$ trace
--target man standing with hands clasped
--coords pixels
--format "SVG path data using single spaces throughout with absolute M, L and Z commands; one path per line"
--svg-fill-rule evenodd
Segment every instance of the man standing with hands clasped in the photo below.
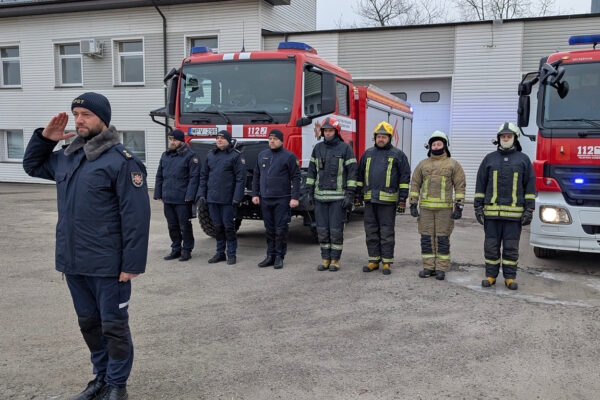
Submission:
M 191 252 L 194 246 L 194 240 L 192 224 L 190 220 L 192 216 L 192 209 L 198 188 L 201 169 L 199 159 L 190 149 L 185 142 L 184 132 L 175 129 L 169 136 L 169 148 L 161 157 L 155 183 L 154 199 L 162 201 L 164 206 L 164 213 L 167 220 L 169 234 L 171 241 L 171 253 L 163 258 L 167 260 L 172 260 L 177 258 L 181 261 L 191 260 Z
M 131 279 L 145 271 L 149 234 L 150 208 L 146 182 L 146 170 L 143 163 L 130 153 L 119 141 L 119 135 L 114 126 L 110 125 L 111 110 L 109 101 L 102 94 L 87 92 L 73 100 L 71 107 L 77 130 L 77 137 L 71 144 L 58 151 L 52 152 L 58 142 L 75 135 L 63 133 L 69 117 L 63 112 L 53 117 L 45 129 L 37 128 L 28 144 L 22 165 L 29 175 L 55 181 L 57 189 L 58 221 L 56 232 L 56 269 L 65 274 L 82 334 L 90 351 L 95 377 L 75 399 L 123 400 L 128 398 L 126 385 L 133 363 L 133 347 L 128 320 L 128 308 L 131 292 Z
M 275 270 L 283 267 L 283 261 L 287 248 L 287 239 L 289 224 L 291 217 L 291 208 L 297 207 L 299 202 L 300 182 L 301 177 L 298 159 L 293 153 L 283 147 L 284 133 L 277 129 L 273 129 L 269 135 L 269 148 L 259 153 L 253 175 L 253 195 L 252 202 L 256 205 L 260 205 L 266 231 L 267 247 L 267 257 L 257 265 L 263 267 L 274 266 Z

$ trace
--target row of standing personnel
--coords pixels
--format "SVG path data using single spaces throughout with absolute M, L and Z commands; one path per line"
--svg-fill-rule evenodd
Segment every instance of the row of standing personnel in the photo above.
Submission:
M 110 124 L 111 108 L 108 99 L 99 93 L 87 92 L 74 99 L 71 106 L 78 137 L 58 151 L 53 150 L 60 141 L 73 137 L 76 133 L 64 133 L 69 118 L 64 111 L 53 117 L 46 127 L 35 129 L 24 155 L 23 167 L 30 176 L 56 181 L 58 212 L 56 231 L 56 269 L 65 275 L 82 335 L 88 347 L 95 377 L 75 399 L 126 400 L 128 396 L 126 385 L 132 368 L 134 355 L 128 315 L 132 279 L 145 272 L 148 248 L 150 217 L 146 170 L 144 164 L 120 143 L 117 129 Z M 350 209 L 357 198 L 365 203 L 365 227 L 369 260 L 363 271 L 370 272 L 382 266 L 383 274 L 390 274 L 394 251 L 394 222 L 396 211 L 403 212 L 409 195 L 411 215 L 418 218 L 424 267 L 418 276 L 443 278 L 450 262 L 449 239 L 454 220 L 461 218 L 465 191 L 464 174 L 459 164 L 450 158 L 449 141 L 443 133 L 435 131 L 429 140 L 429 156 L 416 167 L 408 194 L 410 167 L 405 155 L 391 145 L 394 129 L 384 121 L 374 131 L 375 146 L 367 150 L 358 163 L 348 145 L 341 140 L 339 123 L 330 116 L 321 125 L 322 140 L 314 147 L 309 166 L 307 182 L 314 205 L 322 259 L 318 270 L 338 271 L 343 245 L 344 210 Z M 241 153 L 232 148 L 230 132 L 220 131 L 216 141 L 216 148 L 208 153 L 204 169 L 197 156 L 185 146 L 183 133 L 176 130 L 170 139 L 170 149 L 161 157 L 154 197 L 163 201 L 173 243 L 170 258 L 189 258 L 193 244 L 190 216 L 193 200 L 209 208 L 217 236 L 217 252 L 209 262 L 227 261 L 234 264 L 236 247 L 234 209 L 243 199 L 245 176 L 244 160 Z M 477 220 L 484 225 L 486 277 L 481 283 L 485 288 L 494 285 L 501 265 L 507 288 L 517 290 L 516 274 L 521 226 L 531 223 L 535 204 L 535 177 L 529 158 L 521 152 L 518 127 L 507 121 L 497 132 L 497 150 L 487 155 L 479 166 L 474 204 Z M 261 206 L 267 232 L 267 257 L 258 266 L 281 268 L 286 252 L 287 225 L 290 219 L 290 209 L 298 205 L 300 181 L 299 163 L 294 154 L 283 148 L 283 132 L 272 130 L 269 137 L 269 148 L 260 153 L 254 171 L 252 202 Z

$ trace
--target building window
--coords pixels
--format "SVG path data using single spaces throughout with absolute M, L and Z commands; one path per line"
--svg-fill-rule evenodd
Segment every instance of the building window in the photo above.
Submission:
M 213 36 L 209 37 L 194 37 L 190 38 L 190 50 L 194 47 L 204 46 L 210 48 L 213 52 L 214 53 L 218 53 L 218 37 L 216 36 Z
M 122 141 L 123 145 L 133 154 L 144 163 L 146 161 L 145 144 L 145 131 L 121 131 Z
M 117 55 L 118 77 L 117 81 L 119 85 L 139 85 L 144 84 L 144 47 L 143 40 L 129 40 L 116 42 Z
M 407 101 L 407 93 L 405 92 L 392 92 L 391 94 L 405 101 Z
M 340 82 L 336 82 L 337 94 L 337 103 L 338 113 L 344 115 L 349 115 L 349 101 L 348 97 L 349 93 L 349 88 L 347 85 Z
M 5 153 L 5 159 L 11 161 L 22 161 L 24 153 L 24 147 L 23 132 L 20 130 L 8 130 L 4 131 L 6 155 Z
M 0 47 L 0 59 L 2 71 L 0 78 L 0 86 L 5 87 L 21 87 L 20 64 L 20 52 L 18 46 L 8 46 L 6 47 Z
M 422 92 L 420 95 L 420 101 L 424 103 L 427 102 L 439 102 L 440 98 L 440 93 L 438 92 Z
M 69 44 L 62 44 L 58 45 L 59 56 L 60 80 L 61 86 L 78 86 L 82 85 L 82 57 L 80 53 L 80 47 L 79 43 L 73 43 Z

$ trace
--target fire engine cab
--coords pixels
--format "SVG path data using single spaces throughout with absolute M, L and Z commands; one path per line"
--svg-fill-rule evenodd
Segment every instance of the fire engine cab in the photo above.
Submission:
M 167 107 L 150 112 L 154 122 L 162 124 L 156 117 L 166 117 L 172 120 L 174 127 L 186 132 L 186 141 L 202 161 L 215 144 L 216 133 L 224 128 L 232 133 L 235 148 L 243 153 L 248 170 L 245 202 L 237 209 L 237 228 L 243 219 L 261 219 L 260 208 L 250 202 L 252 175 L 258 153 L 268 147 L 269 132 L 274 128 L 284 132 L 284 147 L 296 154 L 303 170 L 303 185 L 313 147 L 320 139 L 320 122 L 328 116 L 334 116 L 341 124 L 341 136 L 352 147 L 357 159 L 372 145 L 374 127 L 381 121 L 388 121 L 394 128 L 393 144 L 404 151 L 410 160 L 413 109 L 402 100 L 375 87 L 356 87 L 347 71 L 319 57 L 315 49 L 302 42 L 282 42 L 276 51 L 241 52 L 216 54 L 206 47 L 194 47 L 178 69 L 174 68 L 166 75 L 164 81 L 169 85 Z M 292 210 L 292 215 L 304 217 L 304 224 L 314 229 L 313 207 L 302 187 L 301 191 L 300 206 Z M 199 216 L 203 231 L 213 236 L 213 228 L 206 210 L 200 210 Z

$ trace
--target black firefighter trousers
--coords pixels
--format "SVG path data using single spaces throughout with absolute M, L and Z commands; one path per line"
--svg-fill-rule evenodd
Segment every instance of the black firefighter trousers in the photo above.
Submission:
M 381 261 L 386 264 L 393 263 L 394 256 L 396 203 L 390 204 L 383 204 L 366 202 L 364 210 L 364 224 L 369 262 L 377 262 Z
M 492 219 L 486 218 L 484 222 L 485 239 L 484 244 L 484 252 L 486 267 L 486 276 L 496 278 L 499 273 L 500 266 L 502 266 L 504 279 L 516 279 L 517 267 L 519 253 L 519 244 L 522 227 L 520 220 Z M 501 246 L 502 248 L 502 257 L 501 254 Z

